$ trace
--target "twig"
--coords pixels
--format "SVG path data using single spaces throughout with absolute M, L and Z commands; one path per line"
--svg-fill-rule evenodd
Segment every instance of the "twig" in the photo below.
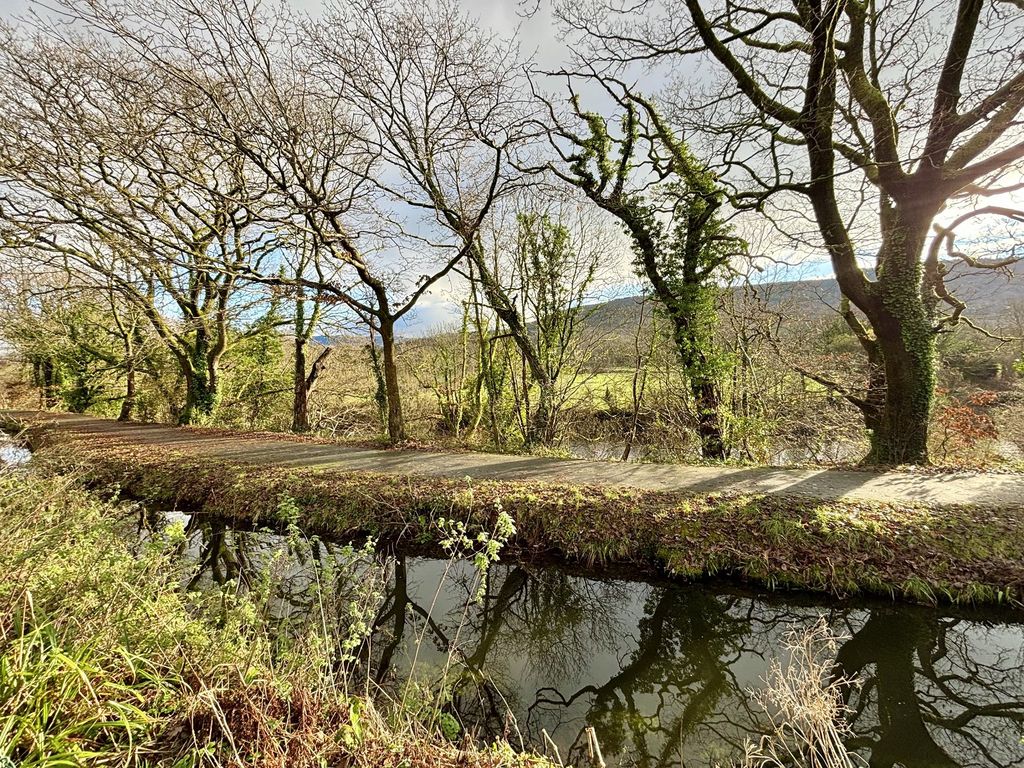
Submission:
M 542 728 L 541 733 L 544 741 L 553 753 L 559 766 L 564 766 L 558 747 L 550 737 L 546 730 Z
M 586 729 L 588 744 L 588 751 L 591 762 L 600 768 L 608 768 L 603 758 L 595 729 L 589 725 Z

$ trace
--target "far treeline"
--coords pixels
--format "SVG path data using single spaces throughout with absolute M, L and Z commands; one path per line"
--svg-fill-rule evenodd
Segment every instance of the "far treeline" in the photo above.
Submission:
M 602 451 L 620 458 L 754 461 L 1020 462 L 1024 449 L 1024 292 L 1004 285 L 1024 260 L 1024 11 L 1017 0 L 949 0 L 929 7 L 909 0 L 795 0 L 791 3 L 678 0 L 633 4 L 553 0 L 516 6 L 528 23 L 550 20 L 565 46 L 563 69 L 546 71 L 526 52 L 532 42 L 489 32 L 451 0 L 330 0 L 313 16 L 259 0 L 57 0 L 0 26 L 0 333 L 8 355 L 0 406 L 38 405 L 113 416 L 377 439 L 451 441 L 502 450 Z M 449 298 L 462 318 L 428 337 L 412 338 L 402 330 Z M 776 284 L 779 266 L 829 260 L 835 282 Z M 616 316 L 594 298 L 630 281 L 640 295 Z

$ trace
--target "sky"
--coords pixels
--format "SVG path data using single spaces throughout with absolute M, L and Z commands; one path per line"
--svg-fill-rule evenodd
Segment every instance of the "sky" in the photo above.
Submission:
M 549 0 L 541 0 L 533 15 L 523 15 L 523 0 L 457 0 L 467 13 L 478 18 L 482 26 L 489 28 L 502 37 L 517 35 L 524 55 L 532 56 L 537 68 L 550 70 L 569 65 L 569 54 L 566 46 L 559 38 L 557 22 L 553 19 Z M 430 293 L 424 295 L 402 329 L 405 335 L 420 335 L 457 323 L 460 315 L 459 301 L 466 295 L 465 286 L 459 277 L 440 282 Z M 605 272 L 593 293 L 595 301 L 636 293 L 638 286 L 632 270 L 628 243 L 623 236 L 615 253 L 604 260 Z M 766 269 L 757 279 L 810 279 L 831 277 L 831 268 L 821 251 L 808 251 L 798 254 L 783 251 L 786 261 L 796 262 L 795 266 L 787 268 L 777 266 Z M 2 16 L 11 17 L 24 13 L 29 6 L 29 0 L 0 0 Z M 295 9 L 315 15 L 322 6 L 322 0 L 288 0 Z M 989 222 L 978 220 L 966 235 L 967 240 L 987 237 Z M 664 80 L 655 73 L 644 78 L 644 84 L 648 91 Z M 1024 207 L 1024 191 L 1008 201 Z M 686 74 L 691 77 L 707 78 L 706 72 L 695 73 L 691 70 Z M 871 254 L 866 252 L 865 259 L 869 259 Z

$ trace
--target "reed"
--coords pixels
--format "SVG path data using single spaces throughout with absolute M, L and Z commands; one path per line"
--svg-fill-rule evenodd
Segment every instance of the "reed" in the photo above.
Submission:
M 836 674 L 834 660 L 839 642 L 823 617 L 808 630 L 790 632 L 785 638 L 783 660 L 772 661 L 765 682 L 765 687 L 754 692 L 754 697 L 763 707 L 768 723 L 764 736 L 756 742 L 748 742 L 742 768 L 865 768 L 867 764 L 861 757 L 848 751 L 845 742 L 849 736 L 843 692 L 857 682 Z

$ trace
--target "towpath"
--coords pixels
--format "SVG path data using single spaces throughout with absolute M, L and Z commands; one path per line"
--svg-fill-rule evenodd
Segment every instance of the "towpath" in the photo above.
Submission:
M 312 467 L 341 471 L 368 471 L 412 475 L 462 477 L 628 487 L 659 491 L 714 492 L 797 495 L 826 500 L 843 498 L 882 501 L 920 502 L 935 506 L 969 503 L 1024 512 L 1024 475 L 975 472 L 934 473 L 801 468 L 687 466 L 674 464 L 638 464 L 469 452 L 451 453 L 416 450 L 391 450 L 313 441 L 281 435 L 181 428 L 164 425 L 125 423 L 71 414 L 0 410 L 0 420 L 16 420 L 54 433 L 73 432 L 206 455 L 231 461 L 287 467 Z

